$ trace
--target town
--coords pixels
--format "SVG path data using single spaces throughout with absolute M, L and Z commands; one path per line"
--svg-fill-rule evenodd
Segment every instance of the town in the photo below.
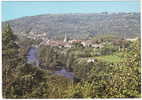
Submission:
M 110 41 L 104 41 L 103 39 L 101 40 L 95 40 L 89 39 L 85 40 L 71 39 L 73 40 L 68 39 L 67 34 L 64 35 L 64 39 L 62 40 L 49 39 L 48 36 L 48 34 L 46 33 L 38 33 L 30 32 L 28 36 L 27 36 L 23 34 L 23 36 L 24 36 L 29 39 L 32 39 L 36 41 L 40 40 L 41 41 L 38 45 L 38 46 L 42 45 L 56 47 L 62 48 L 64 47 L 69 48 L 74 47 L 75 44 L 79 44 L 83 47 L 89 47 L 98 48 L 102 48 L 104 45 L 109 43 Z M 126 41 L 133 42 L 139 39 L 140 38 L 137 37 L 133 38 L 119 38 L 119 40 L 117 39 L 116 41 L 115 39 L 112 41 L 111 42 L 115 43 L 114 44 L 121 41 L 121 40 Z

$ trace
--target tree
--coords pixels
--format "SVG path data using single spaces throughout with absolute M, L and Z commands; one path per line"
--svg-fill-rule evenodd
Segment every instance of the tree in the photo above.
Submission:
M 97 91 L 96 93 L 96 97 L 109 98 L 136 98 L 140 97 L 141 91 L 141 79 L 140 62 L 140 46 L 138 41 L 136 42 L 131 44 L 131 51 L 127 50 L 129 51 L 124 52 L 124 53 L 126 60 L 120 63 L 116 64 L 104 64 L 103 66 L 103 63 L 98 65 L 98 64 L 94 66 L 93 67 L 89 73 L 88 77 L 88 81 L 90 82 L 94 82 L 95 84 L 95 90 Z
M 8 24 L 5 28 L 5 29 L 2 34 L 2 44 L 3 42 L 2 49 L 2 60 L 3 60 L 2 64 L 3 66 L 2 71 L 3 71 L 2 75 L 3 81 L 3 97 L 6 98 L 25 98 L 30 97 L 30 95 L 42 82 L 44 83 L 46 81 L 45 76 L 47 76 L 43 74 L 45 74 L 45 72 L 36 67 L 31 66 L 33 65 L 26 64 L 26 57 L 24 56 L 20 56 L 19 53 L 19 47 L 16 43 L 16 37 L 13 33 L 12 30 Z
M 104 55 L 112 54 L 114 52 L 119 48 L 111 44 L 105 44 L 103 48 L 100 49 L 101 54 Z
M 45 78 L 46 74 L 45 76 L 46 72 L 45 71 L 31 65 L 27 64 L 24 65 L 19 67 L 17 74 L 17 76 L 13 83 L 12 82 L 13 93 L 12 95 L 16 97 L 14 98 L 26 98 L 31 97 L 29 98 L 36 96 L 31 93 L 35 92 L 34 93 L 36 92 L 38 95 L 39 91 L 35 91 L 39 88 L 40 85 L 42 88 L 42 85 L 45 85 L 46 81 L 46 76 Z
M 72 44 L 74 48 L 83 48 L 83 45 L 79 42 L 74 43 Z
M 8 90 L 7 90 L 10 86 L 11 88 L 11 84 L 16 77 L 15 74 L 16 76 L 15 70 L 16 72 L 16 65 L 17 67 L 19 60 L 20 62 L 20 58 L 18 56 L 18 48 L 19 48 L 17 44 L 16 43 L 16 39 L 17 39 L 15 35 L 13 33 L 12 28 L 11 30 L 10 25 L 6 25 L 6 26 L 3 32 L 2 33 L 2 57 L 3 63 L 2 61 L 3 70 L 2 68 L 3 74 L 3 95 L 5 98 L 8 94 L 7 95 Z

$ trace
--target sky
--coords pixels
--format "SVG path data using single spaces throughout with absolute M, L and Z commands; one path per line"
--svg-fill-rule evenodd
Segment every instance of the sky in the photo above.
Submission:
M 131 1 L 97 1 L 83 2 L 85 1 L 80 2 L 76 2 L 72 1 L 72 2 L 58 1 L 54 2 L 49 1 L 43 2 L 33 1 L 27 2 L 29 1 L 24 1 L 20 2 L 16 1 L 9 2 L 11 1 L 3 1 L 2 4 L 2 21 L 5 21 L 14 19 L 26 16 L 31 16 L 43 14 L 56 14 L 73 13 L 93 13 L 106 12 L 111 13 L 116 12 L 114 13 L 123 12 L 140 12 L 140 5 L 139 1 L 135 0 L 137 1 L 130 0 Z

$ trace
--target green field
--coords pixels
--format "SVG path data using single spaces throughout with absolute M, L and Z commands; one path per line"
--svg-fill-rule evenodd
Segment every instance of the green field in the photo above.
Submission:
M 115 53 L 114 53 L 110 55 L 105 55 L 94 57 L 88 57 L 82 58 L 78 58 L 77 61 L 81 63 L 82 62 L 86 62 L 89 58 L 93 59 L 97 59 L 99 61 L 111 63 L 118 63 L 123 61 L 124 59 L 125 58 L 121 56 L 123 56 L 123 53 L 121 52 L 117 52 Z
M 99 56 L 95 58 L 98 60 L 99 60 L 112 63 L 118 63 L 123 61 L 125 59 L 118 54 L 113 54 L 111 55 Z M 121 53 L 120 52 L 120 54 L 121 54 Z

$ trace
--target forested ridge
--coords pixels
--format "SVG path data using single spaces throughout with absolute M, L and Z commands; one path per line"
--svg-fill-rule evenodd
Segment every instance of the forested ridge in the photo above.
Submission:
M 40 60 L 44 66 L 40 67 L 35 66 L 26 62 L 26 48 L 24 47 L 29 47 L 33 44 L 33 40 L 26 39 L 22 41 L 15 35 L 10 25 L 6 25 L 2 33 L 2 73 L 3 85 L 2 83 L 3 89 L 3 98 L 141 98 L 141 65 L 140 60 L 141 62 L 140 55 L 140 39 L 132 42 L 123 40 L 122 39 L 116 43 L 112 41 L 114 39 L 108 39 L 102 41 L 106 43 L 104 47 L 100 48 L 84 47 L 80 44 L 74 44 L 74 47 L 70 48 L 60 48 L 56 47 L 42 46 L 39 48 Z M 46 69 L 47 66 L 53 69 L 57 69 L 65 68 L 75 73 L 76 77 L 80 80 L 73 80 L 60 76 L 52 74 L 51 75 L 52 71 Z M 95 59 L 95 61 L 87 62 L 86 61 L 87 58 L 91 59 Z
M 24 34 L 28 35 L 27 36 L 31 33 L 40 34 L 44 34 L 45 32 L 48 36 L 48 38 L 61 39 L 63 38 L 65 33 L 66 33 L 68 37 L 76 39 L 85 39 L 93 36 L 102 35 L 116 35 L 120 37 L 126 37 L 124 38 L 140 36 L 140 13 L 109 13 L 105 12 L 104 13 L 100 13 L 80 14 L 47 14 L 34 16 L 30 16 L 12 20 L 10 20 L 2 23 L 4 27 L 4 24 L 9 23 L 15 34 L 22 36 Z

